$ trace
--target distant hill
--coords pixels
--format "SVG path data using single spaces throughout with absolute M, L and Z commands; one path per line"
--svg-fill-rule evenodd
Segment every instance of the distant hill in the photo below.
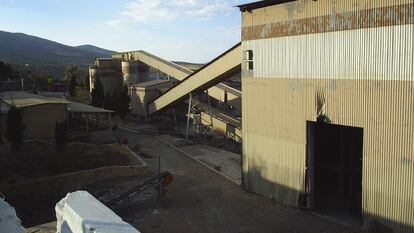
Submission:
M 11 64 L 22 70 L 25 64 L 29 64 L 29 69 L 42 74 L 51 74 L 58 78 L 62 78 L 65 67 L 69 64 L 75 64 L 79 66 L 81 70 L 86 71 L 89 64 L 93 64 L 96 57 L 110 57 L 113 52 L 90 45 L 84 45 L 75 47 L 69 46 L 49 40 L 21 33 L 13 33 L 2 31 L 0 31 L 0 60 Z
M 52 75 L 57 78 L 62 79 L 64 75 L 64 70 L 68 64 L 74 64 L 78 66 L 85 76 L 87 75 L 87 69 L 89 65 L 94 63 L 95 58 L 110 57 L 115 51 L 108 50 L 91 45 L 70 46 L 42 38 L 21 33 L 9 33 L 11 32 L 0 31 L 0 61 L 11 64 L 20 72 L 25 72 L 25 66 L 28 64 L 29 69 L 36 74 L 45 75 Z M 177 61 L 176 63 L 194 71 L 199 69 L 204 64 L 199 64 Z
M 74 47 L 84 51 L 99 54 L 103 57 L 111 57 L 114 52 L 115 54 L 115 51 L 108 50 L 104 49 L 91 45 L 82 45 Z

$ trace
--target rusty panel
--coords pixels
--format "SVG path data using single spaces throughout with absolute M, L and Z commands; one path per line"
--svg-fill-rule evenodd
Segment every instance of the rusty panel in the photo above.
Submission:
M 270 23 L 242 28 L 242 40 L 248 40 L 261 39 L 308 34 L 348 30 L 381 27 L 397 25 L 412 24 L 414 20 L 414 4 L 406 4 L 404 5 L 392 6 L 356 11 L 344 12 L 309 18 Z
M 357 29 L 337 30 L 328 32 L 300 33 L 293 36 L 271 36 L 264 39 L 242 41 L 243 50 L 253 50 L 254 71 L 242 71 L 243 141 L 243 170 L 245 174 L 245 184 L 248 189 L 291 205 L 298 205 L 299 195 L 305 192 L 306 140 L 306 121 L 315 121 L 318 113 L 324 113 L 336 124 L 364 128 L 363 149 L 363 203 L 364 225 L 368 230 L 373 224 L 373 219 L 390 228 L 396 233 L 414 232 L 414 126 L 414 46 L 413 1 L 337 1 L 299 1 L 289 4 L 313 4 L 312 11 L 305 9 L 292 11 L 287 4 L 266 8 L 255 10 L 243 13 L 244 21 L 268 23 L 278 23 L 270 12 L 282 12 L 287 18 L 281 19 L 279 23 L 292 23 L 296 20 L 329 15 L 335 18 L 342 8 L 348 11 L 373 11 L 377 9 L 395 9 L 404 5 L 410 7 L 397 13 L 377 14 L 370 17 L 362 25 L 369 25 Z M 332 28 L 338 28 L 343 21 L 330 21 Z M 395 24 L 378 23 L 382 16 Z
M 316 1 L 312 0 L 302 0 L 298 1 L 256 9 L 251 12 L 248 11 L 242 12 L 242 28 L 278 22 L 292 21 L 293 22 L 305 19 L 323 17 L 329 15 L 334 20 L 337 15 L 342 15 L 350 19 L 353 13 L 358 12 L 364 13 L 364 11 L 369 11 L 376 8 L 380 9 L 385 8 L 393 8 L 396 6 L 401 5 L 412 4 L 412 0 L 396 0 L 392 1 L 384 0 L 346 0 L 348 1 L 340 0 L 320 0 Z M 395 18 L 395 15 L 390 15 L 389 18 Z M 372 19 L 378 16 L 374 15 Z

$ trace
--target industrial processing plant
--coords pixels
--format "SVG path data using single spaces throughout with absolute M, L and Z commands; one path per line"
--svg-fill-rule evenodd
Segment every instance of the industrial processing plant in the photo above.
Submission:
M 147 117 L 165 112 L 181 101 L 189 105 L 187 116 L 194 118 L 199 111 L 199 120 L 193 119 L 231 139 L 243 143 L 243 182 L 246 189 L 289 205 L 308 208 L 330 215 L 348 215 L 364 224 L 366 228 L 377 221 L 399 232 L 411 232 L 413 225 L 413 127 L 412 95 L 413 3 L 409 1 L 388 2 L 384 1 L 337 1 L 333 3 L 326 1 L 263 1 L 239 6 L 242 14 L 242 41 L 195 72 L 142 51 L 134 51 L 114 54 L 111 61 L 120 69 L 122 64 L 122 77 L 131 87 L 133 98 L 132 113 Z M 149 66 L 167 75 L 166 81 L 153 83 L 152 88 L 143 88 L 149 76 Z M 242 88 L 229 86 L 222 83 L 230 77 L 241 78 Z M 111 90 L 111 84 L 122 79 L 120 74 L 103 83 Z M 209 98 L 201 100 L 195 96 L 205 93 Z M 146 108 L 139 111 L 134 108 Z
M 57 112 L 55 117 L 62 118 L 66 116 L 91 130 L 100 131 L 88 136 L 88 142 L 112 137 L 111 145 L 122 145 L 123 152 L 132 154 L 133 163 L 123 164 L 119 156 L 115 158 L 121 168 L 118 174 L 124 178 L 142 176 L 139 180 L 111 180 L 109 188 L 97 185 L 90 189 L 96 193 L 75 192 L 62 199 L 56 207 L 59 229 L 65 220 L 76 217 L 76 210 L 85 213 L 81 206 L 89 200 L 104 211 L 108 211 L 118 224 L 125 224 L 105 206 L 114 210 L 122 204 L 127 208 L 119 212 L 139 230 L 141 225 L 147 232 L 237 232 L 330 232 L 414 233 L 414 0 L 264 0 L 237 6 L 241 15 L 240 42 L 227 49 L 206 64 L 187 67 L 185 63 L 169 61 L 147 51 L 139 50 L 114 52 L 111 57 L 97 57 L 94 64 L 89 66 L 89 95 L 93 95 L 98 79 L 105 96 L 115 96 L 127 89 L 130 100 L 130 111 L 126 117 L 113 118 L 115 111 L 81 106 L 76 103 L 40 98 L 42 103 L 22 106 L 31 109 L 43 107 L 42 111 Z M 29 128 L 31 132 L 37 132 L 44 128 L 49 136 L 54 133 L 52 125 L 45 123 Z M 117 172 L 108 168 L 104 171 L 93 171 L 93 178 Z M 2 100 L 11 108 L 13 98 L 10 93 Z M 39 121 L 38 114 L 25 120 Z M 24 100 L 16 99 L 16 104 L 26 103 L 28 96 Z M 75 213 L 64 212 L 73 207 Z M 147 194 L 152 187 L 155 191 Z

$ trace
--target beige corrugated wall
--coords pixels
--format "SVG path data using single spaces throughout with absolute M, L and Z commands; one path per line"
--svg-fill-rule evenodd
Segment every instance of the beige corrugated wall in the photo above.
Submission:
M 23 108 L 23 124 L 27 126 L 24 132 L 24 138 L 28 139 L 39 138 L 53 138 L 55 133 L 55 126 L 56 122 L 61 122 L 67 119 L 67 104 L 42 104 L 44 105 L 39 105 L 28 107 Z
M 414 232 L 414 59 L 414 22 L 413 1 L 335 1 L 321 0 L 316 2 L 304 0 L 265 8 L 243 13 L 243 35 L 242 50 L 253 50 L 254 71 L 243 70 L 242 86 L 243 126 L 243 166 L 245 186 L 250 190 L 290 205 L 297 205 L 299 194 L 304 192 L 306 157 L 306 121 L 316 121 L 317 112 L 322 110 L 336 124 L 360 127 L 364 130 L 363 149 L 363 202 L 364 226 L 369 229 L 373 219 L 397 232 Z

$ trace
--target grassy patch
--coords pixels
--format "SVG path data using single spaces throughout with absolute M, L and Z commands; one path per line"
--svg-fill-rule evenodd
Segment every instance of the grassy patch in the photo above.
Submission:
M 11 184 L 30 181 L 31 179 L 56 175 L 73 172 L 108 166 L 118 166 L 139 165 L 139 163 L 133 155 L 126 149 L 119 145 L 102 145 L 76 144 L 68 145 L 64 152 L 59 152 L 55 150 L 54 146 L 46 143 L 38 142 L 25 143 L 21 151 L 14 153 L 5 152 L 0 155 L 0 178 L 1 176 L 0 185 Z

